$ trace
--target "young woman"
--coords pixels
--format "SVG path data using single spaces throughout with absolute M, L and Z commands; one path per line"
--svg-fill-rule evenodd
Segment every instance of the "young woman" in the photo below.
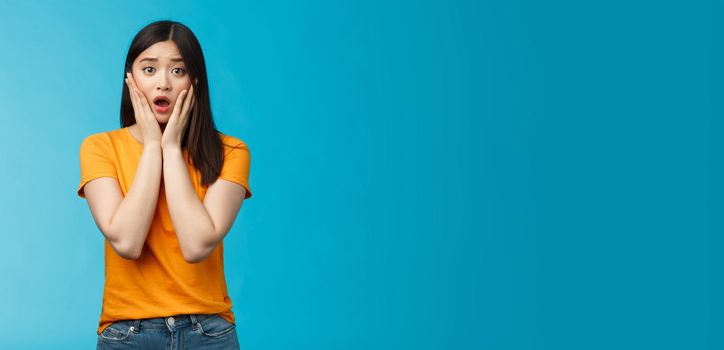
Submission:
M 212 118 L 204 57 L 199 42 L 189 28 L 177 22 L 161 21 L 146 26 L 134 37 L 126 58 L 121 105 L 121 128 L 88 136 L 80 146 L 81 179 L 77 194 L 87 199 L 94 221 L 105 238 L 105 281 L 102 310 L 97 331 L 99 349 L 238 349 L 238 341 L 224 274 L 223 239 L 232 226 L 244 199 L 251 197 L 248 181 L 250 157 L 246 144 L 237 138 L 218 132 Z

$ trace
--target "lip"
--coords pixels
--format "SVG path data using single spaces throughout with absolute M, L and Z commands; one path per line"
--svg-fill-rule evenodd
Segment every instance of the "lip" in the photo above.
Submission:
M 171 106 L 171 102 L 169 98 L 165 96 L 161 95 L 157 96 L 153 99 L 153 105 L 154 109 L 160 113 L 166 113 L 170 110 Z M 161 101 L 161 100 L 165 101 L 169 104 L 168 105 L 164 107 L 156 104 L 157 101 Z

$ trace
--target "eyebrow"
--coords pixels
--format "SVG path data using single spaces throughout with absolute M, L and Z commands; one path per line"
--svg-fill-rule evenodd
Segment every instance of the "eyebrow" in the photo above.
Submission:
M 142 58 L 139 62 L 147 61 L 151 61 L 155 62 L 158 61 L 158 58 L 154 57 L 144 57 L 146 58 Z M 172 61 L 177 62 L 181 62 L 184 60 L 180 57 L 174 57 L 169 59 Z

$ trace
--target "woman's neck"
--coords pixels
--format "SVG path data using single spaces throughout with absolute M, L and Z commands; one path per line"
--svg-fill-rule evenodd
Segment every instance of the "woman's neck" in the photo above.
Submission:
M 143 143 L 141 132 L 140 128 L 137 123 L 128 127 L 129 130 L 134 138 L 136 138 L 138 142 Z M 167 124 L 159 124 L 162 134 Z

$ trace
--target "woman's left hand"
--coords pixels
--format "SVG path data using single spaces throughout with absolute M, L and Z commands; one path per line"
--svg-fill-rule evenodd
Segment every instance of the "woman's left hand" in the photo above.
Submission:
M 161 140 L 161 148 L 172 147 L 177 147 L 181 150 L 181 143 L 185 129 L 189 119 L 190 111 L 194 103 L 193 84 L 192 84 L 189 89 L 182 91 L 179 95 L 169 120 L 163 132 Z

